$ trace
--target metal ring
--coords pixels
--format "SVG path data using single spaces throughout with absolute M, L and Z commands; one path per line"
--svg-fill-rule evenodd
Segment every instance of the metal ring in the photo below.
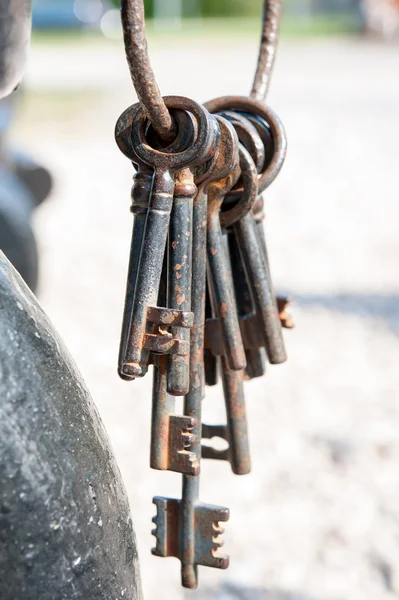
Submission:
M 243 181 L 243 192 L 238 202 L 231 208 L 224 212 L 220 212 L 220 223 L 223 228 L 229 227 L 241 219 L 252 210 L 253 207 L 258 195 L 258 183 L 257 170 L 254 162 L 250 154 L 241 143 L 239 146 L 239 150 L 241 173 Z
M 263 141 L 256 127 L 241 113 L 233 111 L 224 111 L 219 114 L 229 121 L 234 127 L 237 133 L 239 140 L 243 146 L 247 149 L 251 156 L 259 173 L 261 172 L 265 162 L 265 149 Z
M 273 110 L 261 102 L 252 98 L 237 96 L 225 96 L 206 102 L 204 106 L 212 113 L 218 113 L 225 110 L 231 110 L 249 112 L 256 114 L 263 118 L 269 125 L 274 144 L 274 153 L 271 161 L 259 178 L 259 193 L 263 192 L 274 180 L 282 168 L 286 156 L 287 146 L 287 141 L 285 131 L 282 123 L 279 118 Z
M 199 163 L 209 152 L 215 140 L 215 133 L 217 125 L 216 119 L 201 105 L 186 97 L 174 96 L 164 96 L 165 105 L 170 109 L 174 109 L 187 111 L 191 112 L 197 121 L 198 131 L 197 136 L 192 145 L 183 151 L 168 154 L 163 151 L 155 149 L 148 145 L 146 137 L 146 130 L 147 118 L 142 107 L 134 114 L 132 125 L 132 143 L 134 151 L 140 160 L 156 168 L 180 169 L 189 165 L 194 162 Z
M 177 125 L 178 135 L 172 143 L 161 149 L 166 153 L 174 153 L 183 151 L 193 143 L 197 133 L 196 121 L 192 114 L 186 111 L 170 109 Z M 140 103 L 136 103 L 124 111 L 117 121 L 115 129 L 115 139 L 119 149 L 124 155 L 132 161 L 138 163 L 138 158 L 132 146 L 132 125 L 134 117 L 137 112 L 141 107 Z

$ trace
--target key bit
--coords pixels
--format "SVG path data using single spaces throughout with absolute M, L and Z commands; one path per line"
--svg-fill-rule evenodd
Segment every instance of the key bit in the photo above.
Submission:
M 223 543 L 221 536 L 224 530 L 219 523 L 229 521 L 229 509 L 200 503 L 194 506 L 194 523 L 195 537 L 194 560 L 193 569 L 198 565 L 222 569 L 228 568 L 229 564 L 228 556 L 220 553 L 219 550 Z M 183 563 L 184 559 L 181 541 L 184 534 L 181 528 L 183 505 L 183 501 L 161 497 L 154 497 L 153 502 L 157 509 L 157 514 L 152 520 L 155 526 L 152 532 L 156 539 L 156 544 L 152 551 L 154 555 L 162 557 L 178 557 Z M 196 580 L 194 583 L 191 587 L 196 587 Z
M 199 462 L 195 449 L 196 438 L 193 432 L 197 421 L 192 417 L 175 415 L 175 398 L 167 393 L 166 357 L 155 357 L 154 364 L 153 395 L 151 449 L 150 465 L 153 469 L 173 471 L 193 476 L 198 476 L 200 467 Z

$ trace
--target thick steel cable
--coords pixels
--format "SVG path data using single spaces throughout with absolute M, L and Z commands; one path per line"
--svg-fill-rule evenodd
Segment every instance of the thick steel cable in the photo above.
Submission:
M 263 26 L 257 68 L 251 93 L 251 97 L 261 101 L 265 101 L 269 86 L 275 59 L 279 36 L 279 31 L 281 12 L 281 0 L 264 0 L 263 17 Z
M 144 111 L 156 132 L 165 140 L 172 140 L 177 133 L 175 124 L 163 100 L 152 69 L 148 53 L 148 49 L 145 31 L 145 23 L 144 4 L 143 0 L 121 0 L 121 10 L 125 49 L 128 64 L 132 80 L 139 100 L 143 107 Z

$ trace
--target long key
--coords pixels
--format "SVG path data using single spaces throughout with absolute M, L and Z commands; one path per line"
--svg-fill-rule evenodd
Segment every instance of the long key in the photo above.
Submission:
M 200 457 L 197 449 L 201 439 L 196 440 L 195 435 L 200 435 L 200 428 L 194 429 L 196 422 L 195 416 L 176 416 L 175 411 L 175 399 L 168 391 L 166 382 L 170 376 L 180 391 L 186 375 L 189 376 L 189 362 L 173 364 L 169 355 L 168 362 L 159 358 L 155 361 L 154 371 L 151 446 L 151 468 L 175 471 L 193 476 L 198 475 Z M 191 311 L 191 285 L 197 280 L 193 275 L 197 252 L 192 253 L 193 234 L 192 227 L 193 212 L 192 195 L 197 190 L 195 198 L 197 205 L 202 196 L 193 181 L 191 170 L 185 168 L 176 175 L 174 203 L 169 234 L 169 261 L 164 260 L 164 271 L 169 273 L 169 284 L 164 287 L 165 298 L 159 295 L 158 302 L 165 303 L 167 294 L 169 298 L 169 306 L 180 307 L 183 303 L 185 308 Z M 211 124 L 215 126 L 214 134 L 215 144 L 212 148 L 211 155 L 204 165 L 200 165 L 196 170 L 196 180 L 200 183 L 216 168 L 220 134 L 219 126 L 216 120 Z M 201 418 L 200 401 L 197 416 Z M 199 245 L 199 252 L 206 251 Z M 198 212 L 195 208 L 194 215 Z
M 192 166 L 203 161 L 209 152 L 215 140 L 212 118 L 203 107 L 189 99 L 176 97 L 165 97 L 168 107 L 190 111 L 197 120 L 198 130 L 196 141 L 182 153 L 167 154 L 152 148 L 146 143 L 145 132 L 145 123 L 140 110 L 135 116 L 132 127 L 132 139 L 134 150 L 140 159 L 154 168 L 154 176 L 152 192 L 147 215 L 132 311 L 132 317 L 129 329 L 124 373 L 133 377 L 142 377 L 146 373 L 150 350 L 145 344 L 149 308 L 155 306 L 157 298 L 173 200 L 174 184 L 174 174 L 181 169 Z
M 238 153 L 237 156 L 237 168 L 230 172 L 228 176 L 210 185 L 208 195 L 207 232 L 207 253 L 209 273 L 217 318 L 220 319 L 223 335 L 223 341 L 229 366 L 233 370 L 240 370 L 245 368 L 246 364 L 244 348 L 242 342 L 237 314 L 235 309 L 233 283 L 229 271 L 226 267 L 226 255 L 222 240 L 222 234 L 219 217 L 220 209 L 226 194 L 237 181 L 240 173 L 238 163 Z M 234 131 L 230 123 L 229 128 Z
M 177 556 L 181 561 L 182 583 L 184 587 L 193 588 L 197 587 L 197 564 L 224 569 L 228 567 L 228 557 L 218 554 L 219 542 L 217 538 L 221 532 L 218 522 L 229 520 L 229 509 L 199 503 L 199 477 L 183 476 L 183 497 L 181 501 L 172 499 L 154 498 L 157 509 L 157 516 L 153 519 L 157 527 L 153 532 L 156 537 L 156 546 L 153 551 L 158 556 Z M 204 337 L 206 276 L 207 192 L 212 181 L 226 177 L 236 164 L 236 140 L 233 129 L 223 121 L 217 117 L 220 128 L 220 141 L 217 159 L 205 179 L 201 171 L 197 179 L 198 192 L 194 202 L 193 223 L 192 311 L 194 315 L 194 325 L 191 332 L 190 351 L 190 389 L 185 398 L 184 413 L 187 417 L 192 417 L 195 423 L 192 431 L 194 442 L 191 448 L 201 460 L 201 407 L 204 385 Z

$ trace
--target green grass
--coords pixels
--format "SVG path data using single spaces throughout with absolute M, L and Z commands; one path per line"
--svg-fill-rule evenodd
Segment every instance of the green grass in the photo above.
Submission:
M 150 20 L 147 25 L 148 38 L 155 41 L 168 39 L 173 42 L 195 37 L 200 39 L 204 38 L 233 37 L 242 38 L 260 34 L 260 20 L 253 18 L 208 18 L 203 20 L 189 19 L 184 20 L 181 28 L 155 28 Z M 283 19 L 281 29 L 281 35 L 282 39 L 329 36 L 334 35 L 346 35 L 358 32 L 358 24 L 353 17 L 343 15 L 323 16 L 307 19 L 295 18 L 288 16 Z M 32 38 L 33 44 L 73 44 L 80 43 L 89 44 L 99 42 L 113 44 L 116 42 L 104 38 L 101 33 L 93 31 L 72 30 L 58 31 L 39 31 L 35 30 Z

